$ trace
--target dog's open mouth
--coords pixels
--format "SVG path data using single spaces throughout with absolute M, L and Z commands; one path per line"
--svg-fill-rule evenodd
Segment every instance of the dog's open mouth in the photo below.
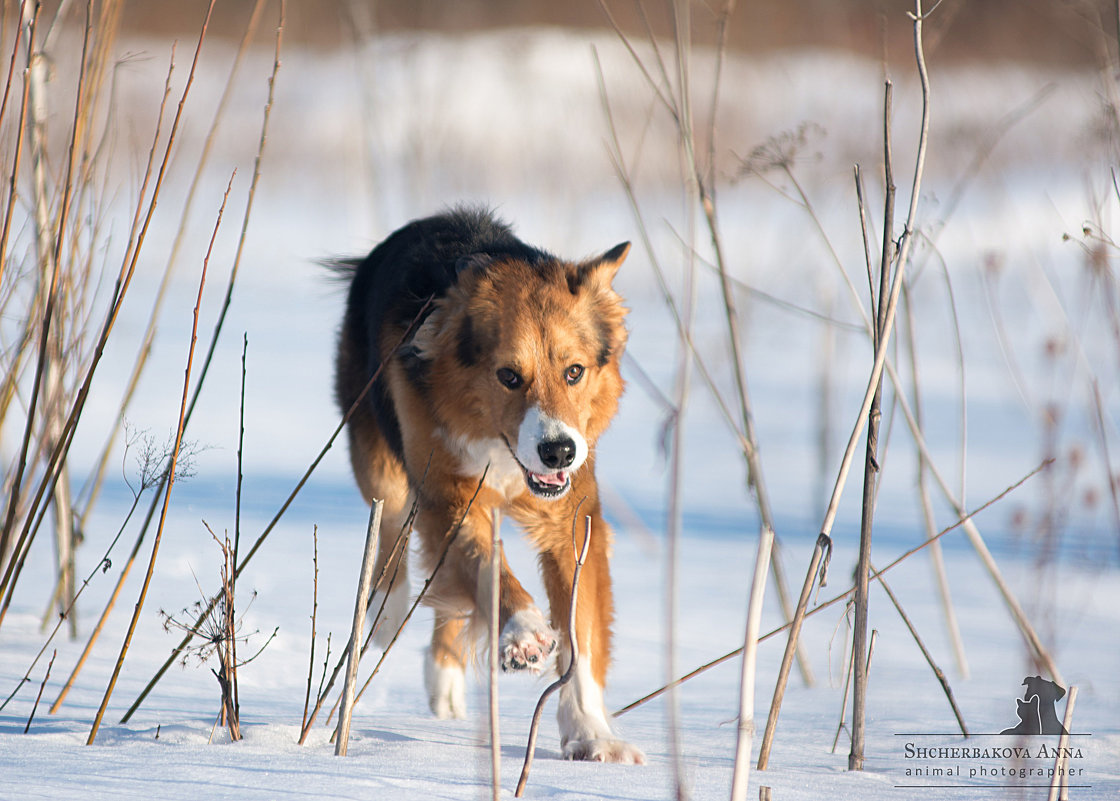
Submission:
M 538 497 L 546 499 L 556 499 L 568 491 L 571 485 L 570 474 L 565 471 L 559 471 L 548 474 L 539 474 L 522 467 L 526 480 L 527 485 L 531 492 Z

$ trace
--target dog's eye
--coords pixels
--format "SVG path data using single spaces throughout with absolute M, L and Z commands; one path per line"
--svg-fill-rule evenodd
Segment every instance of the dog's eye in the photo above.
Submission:
M 497 378 L 504 386 L 511 390 L 519 388 L 523 383 L 523 378 L 516 372 L 509 368 L 500 368 L 497 372 Z
M 565 372 L 565 379 L 569 385 L 573 385 L 579 382 L 584 375 L 585 369 L 583 365 L 578 364 L 570 365 Z

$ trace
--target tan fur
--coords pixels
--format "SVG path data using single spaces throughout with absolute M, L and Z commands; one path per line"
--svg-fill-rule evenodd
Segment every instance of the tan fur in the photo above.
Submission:
M 403 443 L 404 463 L 392 452 L 368 409 L 360 408 L 350 421 L 351 460 L 364 497 L 386 499 L 386 519 L 402 524 L 412 497 L 418 499 L 415 523 L 424 575 L 429 575 L 460 519 L 463 524 L 429 591 L 428 601 L 437 610 L 429 657 L 440 667 L 462 666 L 467 659 L 461 634 L 465 623 L 488 616 L 489 590 L 484 578 L 490 557 L 492 509 L 499 509 L 518 522 L 537 551 L 553 628 L 560 632 L 559 653 L 567 653 L 567 626 L 575 554 L 573 528 L 582 536 L 584 515 L 591 515 L 593 538 L 580 581 L 576 638 L 600 688 L 604 685 L 611 656 L 611 626 L 614 614 L 608 560 L 612 534 L 602 515 L 594 471 L 594 446 L 616 411 L 623 385 L 618 366 L 625 340 L 624 307 L 610 284 L 629 246 L 611 250 L 611 256 L 579 264 L 556 262 L 545 269 L 511 258 L 462 272 L 411 338 L 411 346 L 425 365 L 425 380 L 419 383 L 402 357 L 387 359 L 384 374 Z M 523 421 L 530 408 L 566 424 L 585 438 L 589 456 L 570 476 L 571 490 L 558 500 L 533 496 L 513 455 Z M 355 398 L 370 378 L 344 334 L 338 357 L 339 401 Z M 534 607 L 534 601 L 501 557 L 499 625 L 504 627 L 514 614 Z M 394 354 L 399 343 L 409 340 L 406 327 L 386 323 L 380 331 L 377 346 L 382 354 Z M 481 345 L 476 363 L 465 364 L 460 349 L 465 324 Z M 513 391 L 494 376 L 501 367 L 515 370 L 525 382 Z M 572 365 L 583 365 L 583 377 L 573 385 L 564 379 Z M 381 565 L 389 561 L 388 538 L 382 537 Z

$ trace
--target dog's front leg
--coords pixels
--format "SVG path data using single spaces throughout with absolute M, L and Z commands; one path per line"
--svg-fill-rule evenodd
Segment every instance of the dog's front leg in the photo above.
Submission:
M 418 517 L 417 526 L 422 535 L 425 561 L 433 577 L 427 602 L 436 609 L 435 625 L 425 667 L 425 683 L 431 708 L 438 717 L 463 717 L 465 712 L 464 671 L 471 640 L 485 629 L 491 604 L 489 575 L 492 547 L 490 507 L 476 501 L 465 513 L 454 514 L 455 505 L 449 502 L 433 503 L 430 498 Z M 502 553 L 499 598 L 500 649 L 503 669 L 538 673 L 547 665 L 557 643 L 557 636 L 529 594 L 514 575 Z M 428 535 L 433 531 L 444 531 L 442 538 Z M 445 549 L 442 566 L 436 567 Z
M 592 516 L 593 535 L 578 587 L 576 630 L 579 657 L 572 679 L 561 688 L 557 713 L 563 754 L 568 759 L 643 765 L 645 757 L 641 750 L 619 738 L 612 731 L 604 704 L 603 688 L 611 654 L 611 625 L 613 618 L 613 600 L 608 561 L 610 530 L 596 511 Z M 557 544 L 541 557 L 542 573 L 549 596 L 553 624 L 563 632 L 561 653 L 557 665 L 557 671 L 563 674 L 571 660 L 568 626 L 575 559 L 571 542 Z

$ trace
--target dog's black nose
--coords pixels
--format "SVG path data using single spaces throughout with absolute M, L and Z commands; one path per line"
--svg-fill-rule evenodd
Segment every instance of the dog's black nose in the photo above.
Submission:
M 570 466 L 574 461 L 576 453 L 576 444 L 570 437 L 557 440 L 543 441 L 537 445 L 537 450 L 542 462 L 546 467 L 558 470 Z

